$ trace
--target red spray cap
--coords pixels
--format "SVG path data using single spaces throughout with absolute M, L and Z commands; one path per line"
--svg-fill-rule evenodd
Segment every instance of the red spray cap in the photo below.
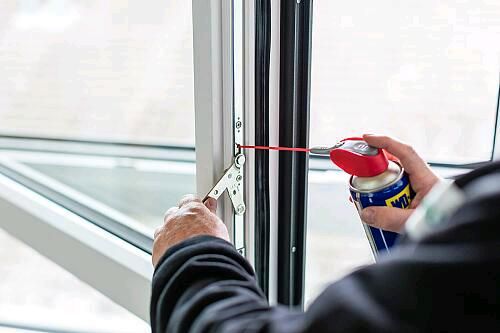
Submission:
M 384 150 L 370 146 L 360 137 L 345 138 L 338 143 L 330 150 L 330 158 L 333 163 L 346 172 L 352 175 L 363 177 L 370 177 L 378 175 L 387 170 L 388 166 L 388 159 Z

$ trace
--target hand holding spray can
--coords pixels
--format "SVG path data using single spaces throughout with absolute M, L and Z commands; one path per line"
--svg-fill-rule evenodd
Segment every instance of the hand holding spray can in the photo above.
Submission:
M 358 211 L 370 206 L 391 206 L 405 209 L 409 207 L 415 193 L 410 186 L 409 179 L 403 168 L 398 162 L 389 160 L 384 150 L 369 146 L 361 137 L 343 139 L 331 148 L 311 148 L 311 153 L 323 154 L 328 150 L 331 161 L 350 175 L 349 188 L 352 199 Z M 376 255 L 382 252 L 387 251 L 393 246 L 398 236 L 397 233 L 369 226 L 362 223 L 373 251 Z
M 242 149 L 255 149 L 285 151 L 305 152 L 321 155 L 329 155 L 331 161 L 343 170 L 351 175 L 349 182 L 351 197 L 359 212 L 363 209 L 370 206 L 385 206 L 396 207 L 405 209 L 409 207 L 415 192 L 410 188 L 409 178 L 400 164 L 395 161 L 389 161 L 384 150 L 370 146 L 360 137 L 343 139 L 332 147 L 319 147 L 307 148 L 268 146 L 238 145 Z M 363 224 L 364 228 L 373 251 L 376 255 L 381 252 L 389 250 L 394 244 L 398 236 L 397 233 L 380 229 Z

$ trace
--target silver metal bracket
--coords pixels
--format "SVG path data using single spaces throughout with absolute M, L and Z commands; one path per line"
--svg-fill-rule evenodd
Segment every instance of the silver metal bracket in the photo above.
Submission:
M 245 162 L 245 155 L 241 154 L 236 155 L 232 165 L 226 170 L 221 178 L 205 197 L 204 201 L 209 197 L 217 200 L 221 196 L 223 192 L 227 190 L 233 206 L 236 215 L 243 215 L 246 209 L 243 197 L 242 185 L 243 179 L 243 170 L 242 168 Z

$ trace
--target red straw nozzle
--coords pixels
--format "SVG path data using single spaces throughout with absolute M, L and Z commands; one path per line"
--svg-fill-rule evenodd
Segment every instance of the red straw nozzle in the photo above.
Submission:
M 244 149 L 249 149 L 264 150 L 268 150 L 287 151 L 308 152 L 311 150 L 308 148 L 299 148 L 289 147 L 269 146 L 264 146 L 244 145 L 238 145 L 239 148 Z
M 284 151 L 307 152 L 320 155 L 329 155 L 332 162 L 349 174 L 362 177 L 371 177 L 382 173 L 387 170 L 388 164 L 388 159 L 384 150 L 369 146 L 361 137 L 345 138 L 335 145 L 330 147 L 295 148 L 291 147 L 267 146 L 242 145 L 238 145 L 239 148 L 244 149 L 269 150 Z

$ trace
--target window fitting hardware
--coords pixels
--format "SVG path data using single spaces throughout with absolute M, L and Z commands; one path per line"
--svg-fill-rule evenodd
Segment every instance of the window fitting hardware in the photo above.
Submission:
M 243 180 L 243 170 L 242 168 L 246 159 L 243 154 L 239 153 L 234 158 L 232 165 L 227 169 L 225 171 L 223 175 L 216 184 L 209 192 L 206 196 L 203 201 L 205 201 L 209 198 L 212 198 L 216 200 L 221 196 L 223 192 L 227 190 L 233 206 L 236 215 L 243 215 L 246 209 L 244 201 L 241 187 Z

